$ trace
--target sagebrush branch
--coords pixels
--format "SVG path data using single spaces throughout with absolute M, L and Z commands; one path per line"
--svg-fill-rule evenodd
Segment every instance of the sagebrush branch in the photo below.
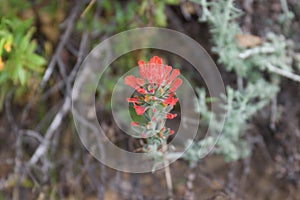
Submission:
M 255 48 L 248 49 L 239 54 L 239 58 L 244 59 L 246 59 L 253 55 L 258 54 L 263 54 L 274 53 L 275 51 L 276 50 L 272 47 L 253 47 Z
M 297 75 L 291 72 L 278 68 L 274 66 L 270 63 L 267 63 L 266 66 L 268 70 L 272 72 L 285 77 L 295 81 L 300 82 L 300 75 Z

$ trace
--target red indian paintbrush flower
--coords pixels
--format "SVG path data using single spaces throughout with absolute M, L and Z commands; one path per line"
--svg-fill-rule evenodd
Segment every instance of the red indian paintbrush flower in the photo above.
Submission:
M 163 64 L 162 59 L 157 56 L 152 57 L 148 63 L 142 60 L 138 62 L 139 67 L 139 71 L 140 77 L 136 77 L 132 75 L 126 76 L 124 80 L 125 84 L 135 89 L 136 92 L 133 97 L 127 99 L 128 102 L 133 104 L 133 108 L 134 108 L 137 115 L 145 115 L 149 121 L 147 124 L 143 124 L 135 122 L 130 123 L 134 127 L 139 127 L 143 129 L 142 133 L 144 138 L 150 131 L 158 133 L 159 137 L 164 138 L 168 135 L 174 134 L 174 131 L 169 129 L 165 128 L 163 120 L 167 119 L 171 119 L 175 118 L 178 114 L 172 114 L 168 112 L 177 104 L 178 100 L 175 96 L 175 92 L 182 83 L 182 81 L 179 77 L 180 73 L 179 69 L 174 69 L 170 66 Z

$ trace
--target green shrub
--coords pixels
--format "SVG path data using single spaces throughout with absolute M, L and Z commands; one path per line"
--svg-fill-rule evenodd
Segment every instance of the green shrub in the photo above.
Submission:
M 31 80 L 34 76 L 38 75 L 44 71 L 43 66 L 46 60 L 36 53 L 35 52 L 37 47 L 36 42 L 32 40 L 32 36 L 34 31 L 32 27 L 31 29 L 32 20 L 28 20 L 24 21 L 17 18 L 6 18 L 2 17 L 0 20 L 0 89 L 0 107 L 2 107 L 6 95 L 13 87 L 17 87 L 17 93 L 22 94 L 24 93 L 26 88 L 30 85 Z

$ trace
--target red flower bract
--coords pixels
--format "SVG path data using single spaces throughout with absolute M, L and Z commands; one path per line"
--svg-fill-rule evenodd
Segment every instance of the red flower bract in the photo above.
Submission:
M 175 106 L 178 100 L 178 98 L 173 98 L 175 97 L 171 96 L 167 98 L 166 98 L 163 103 L 166 105 L 170 105 Z
M 144 81 L 142 79 L 134 77 L 135 76 L 130 75 L 128 76 L 126 76 L 125 79 L 125 84 L 128 85 L 133 88 L 137 89 L 139 87 L 144 85 Z
M 138 116 L 139 115 L 143 115 L 146 109 L 144 107 L 135 105 L 134 108 Z
M 180 78 L 176 78 L 176 79 L 172 84 L 170 88 L 171 93 L 172 92 L 175 92 L 180 85 L 182 84 L 182 80 Z
M 138 126 L 140 124 L 138 123 L 133 121 L 132 123 L 131 121 L 131 125 L 134 126 Z
M 172 135 L 176 132 L 174 130 L 170 130 L 169 134 Z
M 176 117 L 177 115 L 178 114 L 174 114 L 168 113 L 166 116 L 167 119 L 172 119 Z
M 127 98 L 127 102 L 132 103 L 138 103 L 138 100 L 140 100 L 136 97 L 132 97 L 134 98 Z
M 182 82 L 180 78 L 175 78 L 180 75 L 180 73 L 179 69 L 174 69 L 170 66 L 166 65 L 163 64 L 162 59 L 157 56 L 153 56 L 148 63 L 146 63 L 142 60 L 141 59 L 138 63 L 139 67 L 139 70 L 141 78 L 138 78 L 131 75 L 125 77 L 125 84 L 135 89 L 137 89 L 142 86 L 146 84 L 155 84 L 159 86 L 164 85 L 170 84 L 169 87 L 171 91 L 171 92 L 175 92 L 176 89 L 180 86 Z M 155 91 L 151 90 L 148 92 L 152 93 Z
M 140 93 L 141 94 L 146 94 L 148 92 L 143 88 L 136 88 L 136 91 Z

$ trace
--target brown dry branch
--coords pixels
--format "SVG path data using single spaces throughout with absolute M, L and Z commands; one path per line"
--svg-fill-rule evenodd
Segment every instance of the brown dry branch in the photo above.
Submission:
M 39 87 L 35 92 L 32 98 L 33 101 L 37 96 L 39 90 L 40 91 L 44 89 L 54 69 L 63 49 L 68 41 L 69 41 L 73 28 L 74 30 L 74 25 L 77 18 L 81 9 L 82 5 L 79 1 L 77 1 L 74 7 L 71 11 L 71 13 L 68 19 L 67 18 L 63 24 L 67 27 L 66 28 L 66 29 L 62 35 L 61 39 L 58 44 L 58 45 L 53 55 L 45 72 Z M 32 106 L 32 101 L 30 101 L 25 107 L 23 113 L 22 112 L 21 124 L 24 122 L 27 117 Z

